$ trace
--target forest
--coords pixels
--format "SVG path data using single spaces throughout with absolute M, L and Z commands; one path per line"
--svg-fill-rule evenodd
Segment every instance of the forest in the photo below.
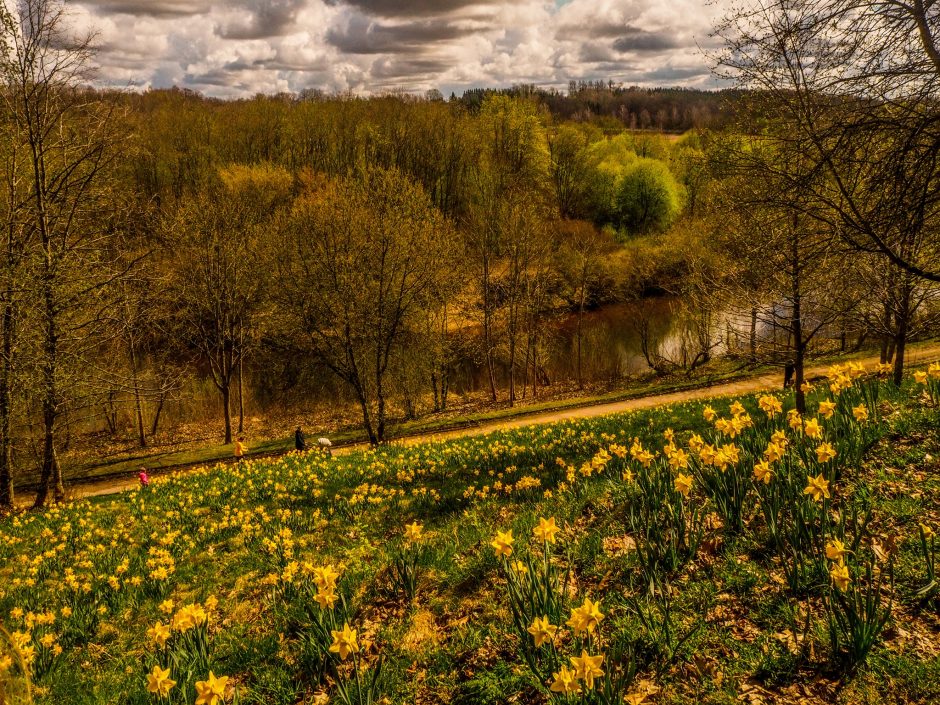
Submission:
M 792 366 L 799 405 L 807 355 L 875 346 L 901 383 L 906 343 L 935 332 L 938 270 L 936 129 L 932 104 L 920 101 L 889 110 L 854 97 L 835 104 L 812 85 L 789 85 L 768 67 L 733 52 L 727 69 L 754 74 L 748 86 L 723 92 L 626 88 L 603 82 L 572 83 L 567 94 L 524 86 L 450 96 L 279 95 L 224 102 L 177 89 L 135 93 L 93 90 L 84 78 L 92 46 L 60 50 L 55 40 L 65 28 L 52 24 L 26 36 L 7 26 L 9 44 L 26 43 L 4 65 L 2 245 L 0 256 L 0 504 L 11 504 L 16 472 L 39 472 L 38 506 L 62 491 L 62 451 L 90 431 L 133 437 L 142 449 L 163 426 L 198 417 L 217 418 L 218 437 L 228 443 L 242 430 L 245 414 L 290 404 L 355 405 L 370 442 L 385 442 L 395 422 L 445 408 L 454 395 L 477 391 L 511 405 L 559 382 L 615 381 L 627 375 L 617 343 L 592 337 L 591 315 L 632 301 L 625 320 L 646 369 L 657 376 L 689 375 L 718 357 L 745 365 Z M 780 100 L 802 89 L 807 100 L 780 114 Z

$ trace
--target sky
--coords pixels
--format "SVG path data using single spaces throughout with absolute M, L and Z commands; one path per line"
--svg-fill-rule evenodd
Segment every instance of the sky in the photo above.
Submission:
M 307 89 L 365 94 L 402 90 L 418 93 L 436 88 L 446 95 L 475 87 L 504 87 L 523 82 L 565 89 L 569 80 L 610 80 L 627 85 L 715 87 L 701 49 L 709 46 L 710 31 L 722 3 L 707 0 L 235 0 L 69 0 L 74 27 L 97 32 L 99 83 L 119 88 L 186 87 L 211 96 L 230 98 Z

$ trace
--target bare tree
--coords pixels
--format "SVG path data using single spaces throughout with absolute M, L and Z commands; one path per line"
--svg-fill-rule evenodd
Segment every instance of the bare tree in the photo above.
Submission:
M 113 234 L 113 196 L 109 181 L 119 140 L 112 117 L 114 105 L 85 88 L 94 51 L 91 36 L 75 36 L 69 28 L 64 4 L 56 0 L 24 0 L 11 9 L 5 4 L 0 11 L 3 55 L 0 59 L 4 101 L 16 141 L 24 152 L 26 165 L 22 173 L 23 226 L 30 245 L 28 303 L 37 333 L 30 354 L 35 374 L 35 395 L 41 418 L 41 475 L 35 506 L 43 507 L 51 491 L 58 500 L 63 494 L 61 471 L 56 452 L 57 424 L 69 405 L 70 392 L 78 386 L 69 379 L 69 373 L 81 369 L 81 356 L 90 350 L 107 301 L 106 291 L 122 273 L 109 245 Z
M 177 275 L 172 288 L 172 306 L 176 313 L 176 332 L 185 349 L 196 352 L 220 394 L 223 406 L 225 443 L 232 443 L 232 394 L 237 388 L 240 392 L 244 357 L 257 334 L 265 303 L 266 269 L 259 266 L 265 247 L 265 236 L 278 209 L 287 202 L 292 184 L 292 177 L 283 169 L 263 167 L 233 167 L 222 171 L 218 182 L 208 184 L 197 194 L 186 200 L 168 225 L 172 250 L 171 257 Z M 241 418 L 243 392 L 239 396 Z
M 277 259 L 278 279 L 274 292 L 275 301 L 282 314 L 285 335 L 297 349 L 312 355 L 352 388 L 363 414 L 363 424 L 371 443 L 378 444 L 387 438 L 389 374 L 408 328 L 420 328 L 420 306 L 433 298 L 443 262 L 453 262 L 454 235 L 449 224 L 432 204 L 425 190 L 398 172 L 378 169 L 353 177 L 332 180 L 315 186 L 299 198 L 282 232 L 288 243 L 290 256 Z
M 896 266 L 928 281 L 940 281 L 940 112 L 940 3 L 930 0 L 863 2 L 856 0 L 752 0 L 735 4 L 715 31 L 724 42 L 724 51 L 714 57 L 717 72 L 738 82 L 739 86 L 758 90 L 757 112 L 770 117 L 764 134 L 805 155 L 809 169 L 825 176 L 808 182 L 789 180 L 780 187 L 808 189 L 802 202 L 805 215 L 819 221 L 854 250 L 881 255 Z

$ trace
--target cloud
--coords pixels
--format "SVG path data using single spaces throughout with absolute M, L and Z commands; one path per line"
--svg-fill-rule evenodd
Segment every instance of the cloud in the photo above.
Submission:
M 463 27 L 446 20 L 429 20 L 390 25 L 376 22 L 364 16 L 355 14 L 344 27 L 329 28 L 326 37 L 328 42 L 342 52 L 353 54 L 373 54 L 386 53 L 393 54 L 408 53 L 419 55 L 428 51 L 433 45 L 458 39 L 474 32 L 473 28 Z
M 212 0 L 91 0 L 82 4 L 84 4 L 99 11 L 100 14 L 123 14 L 164 18 L 183 18 L 206 13 L 212 6 Z
M 551 0 L 253 0 L 78 0 L 70 5 L 79 26 L 98 29 L 100 80 L 108 85 L 150 87 L 181 85 L 223 98 L 314 87 L 329 91 L 382 92 L 394 87 L 418 92 L 437 87 L 446 92 L 481 86 L 505 86 L 523 82 L 565 88 L 569 80 L 601 80 L 627 84 L 707 86 L 715 85 L 698 47 L 707 43 L 710 29 L 725 0 L 713 4 L 695 0 L 572 0 L 562 4 Z
M 346 6 L 358 9 L 366 14 L 388 18 L 401 18 L 439 16 L 452 14 L 456 11 L 493 7 L 497 7 L 501 4 L 500 0 L 330 0 L 329 4 Z
M 652 32 L 633 27 L 627 27 L 621 36 L 614 41 L 612 46 L 616 50 L 623 53 L 636 52 L 660 52 L 684 46 L 683 42 L 674 33 L 667 31 Z
M 258 39 L 283 36 L 293 29 L 298 13 L 306 4 L 308 0 L 254 0 L 254 2 L 246 2 L 243 10 L 225 24 L 215 29 L 222 38 L 238 40 Z

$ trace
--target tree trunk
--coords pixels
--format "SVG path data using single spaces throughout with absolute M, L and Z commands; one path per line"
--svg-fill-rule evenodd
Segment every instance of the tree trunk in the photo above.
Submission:
M 576 370 L 578 386 L 579 390 L 583 390 L 584 386 L 583 382 L 582 365 L 582 329 L 585 304 L 585 284 L 582 282 L 581 294 L 579 300 L 579 304 L 576 331 L 576 339 L 577 357 Z
M 374 429 L 372 420 L 367 401 L 361 390 L 357 388 L 356 390 L 363 415 L 364 426 L 369 439 L 370 445 L 375 446 L 379 446 L 379 441 L 376 433 Z
M 483 265 L 484 270 L 483 277 L 483 312 L 484 344 L 489 383 L 492 401 L 496 402 L 498 398 L 497 393 L 495 373 L 495 361 L 493 357 L 492 322 L 492 295 L 489 276 L 489 264 L 488 259 L 485 255 Z
M 440 412 L 441 410 L 440 398 L 438 386 L 438 377 L 435 371 L 432 371 L 430 376 L 433 398 L 433 408 L 435 413 Z
M 131 365 L 133 392 L 134 396 L 139 446 L 143 449 L 147 447 L 147 442 L 144 423 L 142 399 L 139 386 L 137 358 L 135 347 L 132 340 L 129 343 L 129 352 Z
M 910 299 L 911 295 L 910 288 L 905 288 L 904 292 L 895 315 L 895 319 L 897 326 L 894 339 L 894 355 L 893 382 L 899 388 L 903 381 L 906 346 L 911 315 Z
M 48 241 L 44 243 L 46 251 L 45 274 L 42 281 L 44 305 L 43 309 L 44 325 L 44 358 L 42 368 L 43 453 L 39 488 L 33 507 L 38 509 L 45 507 L 51 490 L 54 500 L 59 501 L 64 498 L 64 491 L 60 469 L 55 448 L 55 429 L 58 416 L 59 395 L 56 377 L 58 366 L 58 338 L 56 304 L 51 280 L 52 264 L 51 245 Z
M 164 407 L 166 397 L 166 393 L 161 393 L 153 419 L 151 430 L 151 436 L 155 436 L 157 433 L 163 407 Z
M 795 357 L 794 362 L 795 403 L 797 411 L 801 414 L 806 414 L 806 402 L 803 387 L 804 380 L 805 344 L 803 335 L 801 299 L 802 295 L 800 268 L 801 263 L 798 239 L 794 231 L 791 247 L 791 266 L 793 267 L 792 284 L 793 301 L 791 330 L 793 347 Z M 798 228 L 798 219 L 794 216 L 794 228 Z
M 233 439 L 232 428 L 232 423 L 230 397 L 231 388 L 230 383 L 227 379 L 221 386 L 221 392 L 223 400 L 224 421 L 225 429 L 225 444 L 231 444 Z
M 42 463 L 39 487 L 34 505 L 35 510 L 45 507 L 51 490 L 55 501 L 61 501 L 64 497 L 64 490 L 60 468 L 55 449 L 55 425 L 57 412 L 44 401 L 43 420 L 43 427 L 44 431 Z
M 757 327 L 758 311 L 756 307 L 751 308 L 751 316 L 749 345 L 750 363 L 756 363 L 757 357 Z
M 240 327 L 239 336 L 238 384 L 238 414 L 239 418 L 238 423 L 238 433 L 241 434 L 244 432 L 244 395 L 243 376 L 244 342 L 243 331 Z
M 3 321 L 3 358 L 0 370 L 0 511 L 12 508 L 14 503 L 14 491 L 12 479 L 13 470 L 12 461 L 11 416 L 12 412 L 11 391 L 11 381 L 13 373 L 13 305 L 9 302 L 4 306 Z

